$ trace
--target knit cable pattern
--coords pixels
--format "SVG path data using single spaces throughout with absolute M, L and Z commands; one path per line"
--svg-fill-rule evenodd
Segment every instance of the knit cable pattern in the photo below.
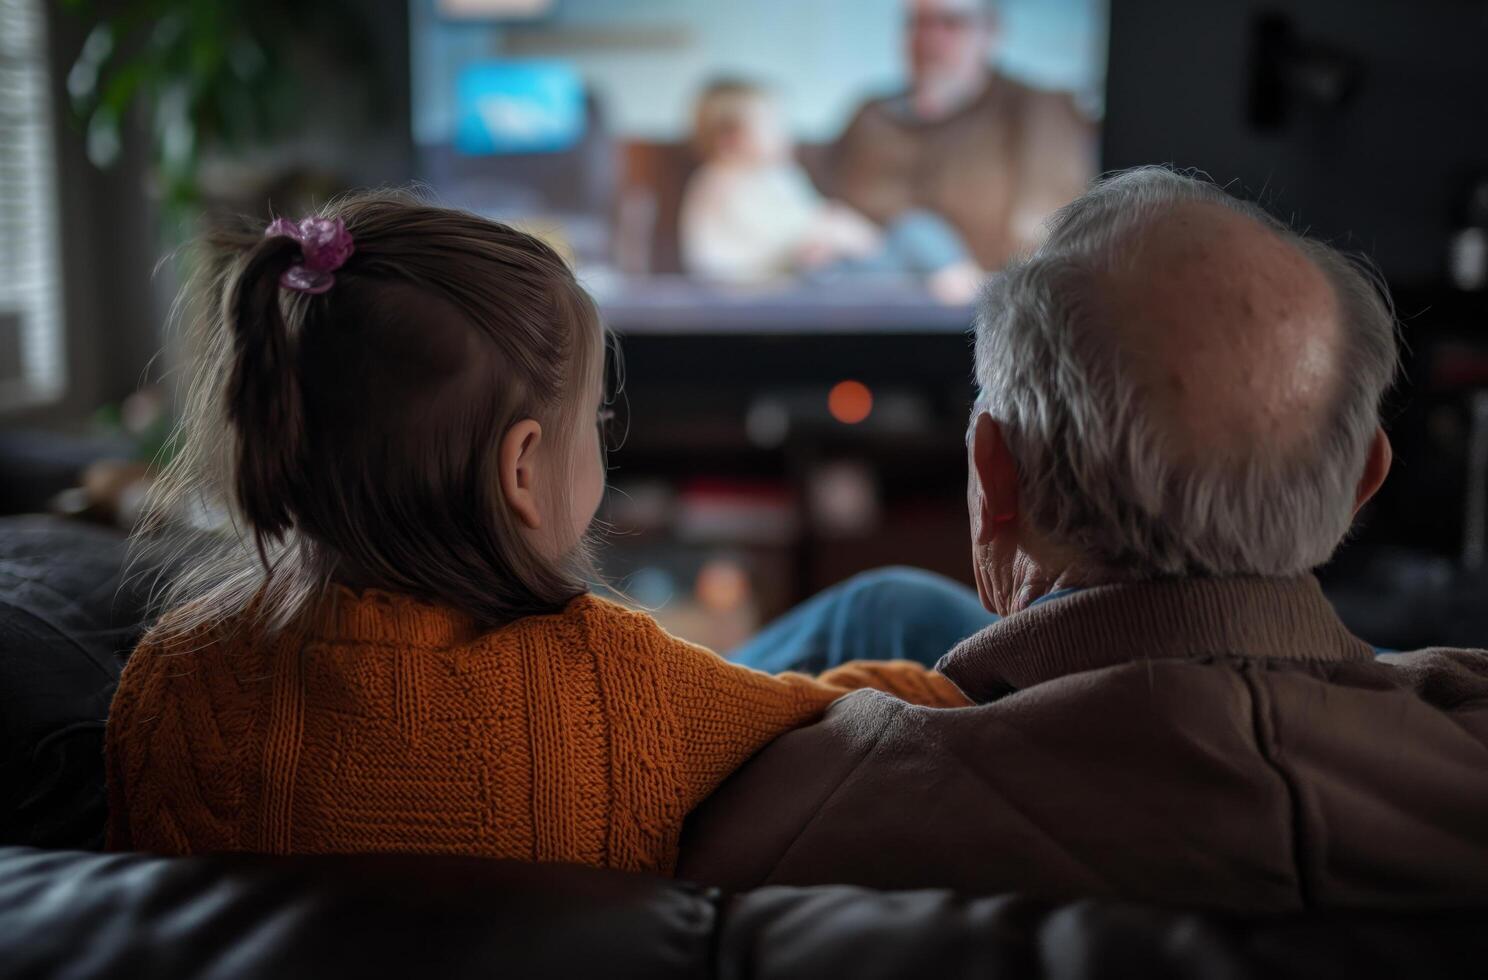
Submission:
M 454 853 L 670 873 L 683 820 L 725 777 L 778 734 L 816 719 L 830 702 L 852 688 L 875 687 L 927 706 L 959 706 L 967 702 L 946 678 L 908 662 L 850 664 L 817 678 L 752 671 L 666 633 L 651 617 L 592 596 L 577 597 L 561 614 L 530 617 L 486 633 L 458 612 L 387 594 L 336 589 L 303 624 L 267 640 L 244 617 L 170 646 L 148 634 L 124 670 L 107 729 L 112 848 L 175 854 L 232 851 L 275 853 L 380 852 Z

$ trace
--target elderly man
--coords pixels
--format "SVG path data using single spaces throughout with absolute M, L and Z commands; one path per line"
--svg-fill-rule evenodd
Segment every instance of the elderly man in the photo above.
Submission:
M 871 101 L 860 108 L 829 156 L 825 175 L 828 192 L 884 225 L 911 211 L 931 211 L 950 221 L 983 268 L 999 268 L 1016 249 L 1036 241 L 1044 217 L 1076 196 L 1094 173 L 1094 130 L 1065 94 L 1035 90 L 994 72 L 988 60 L 999 33 L 994 0 L 906 0 L 905 52 L 910 86 L 904 93 Z
M 842 698 L 821 723 L 777 739 L 693 815 L 678 874 L 724 885 L 847 882 L 886 887 L 948 886 L 983 892 L 1012 890 L 1052 897 L 1103 895 L 1239 909 L 1372 904 L 1412 906 L 1488 899 L 1488 652 L 1439 649 L 1382 657 L 1340 624 L 1309 571 L 1329 558 L 1391 464 L 1377 409 L 1396 368 L 1392 315 L 1368 277 L 1330 248 L 1299 236 L 1207 183 L 1152 168 L 1108 179 L 1054 217 L 1044 246 L 991 281 L 977 323 L 976 370 L 981 392 L 969 435 L 971 530 L 980 600 L 1003 617 L 949 652 L 939 664 L 973 706 L 932 711 L 869 692 Z

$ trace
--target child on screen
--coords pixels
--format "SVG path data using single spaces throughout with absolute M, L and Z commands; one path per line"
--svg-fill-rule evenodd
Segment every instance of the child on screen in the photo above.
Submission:
M 695 112 L 694 147 L 702 163 L 687 184 L 679 218 L 683 260 L 688 273 L 700 278 L 731 283 L 757 283 L 802 276 L 818 281 L 855 276 L 919 278 L 937 300 L 952 304 L 971 301 L 982 276 L 956 232 L 943 218 L 926 211 L 906 211 L 883 230 L 844 203 L 823 199 L 794 157 L 794 147 L 774 101 L 764 89 L 747 82 L 728 80 L 712 83 L 701 95 Z

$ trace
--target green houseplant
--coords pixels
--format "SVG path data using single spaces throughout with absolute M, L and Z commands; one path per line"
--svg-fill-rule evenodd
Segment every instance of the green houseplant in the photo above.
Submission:
M 67 92 L 91 162 L 105 170 L 119 161 L 126 138 L 144 138 L 148 147 L 148 183 L 160 221 L 155 251 L 169 258 L 157 270 L 157 296 L 162 323 L 167 320 L 165 295 L 189 276 L 192 251 L 178 248 L 198 231 L 205 214 L 224 203 L 208 192 L 204 163 L 247 161 L 298 140 L 332 116 L 336 121 L 385 99 L 385 75 L 377 61 L 369 18 L 390 8 L 390 3 L 349 0 L 59 0 L 64 9 L 88 26 L 86 37 L 67 77 Z M 170 381 L 162 388 L 147 387 L 119 404 L 104 405 L 95 416 L 95 428 L 122 436 L 135 444 L 135 459 L 162 465 L 173 453 Z M 168 365 L 181 360 L 180 339 L 162 330 L 163 362 Z M 140 404 L 158 402 L 164 390 L 166 399 L 148 420 L 131 420 Z M 334 97 L 351 89 L 362 96 L 359 106 Z M 274 155 L 280 168 L 292 153 Z
M 298 135 L 312 115 L 319 86 L 334 74 L 351 74 L 370 90 L 382 86 L 382 75 L 372 58 L 368 14 L 376 5 L 340 0 L 63 0 L 67 7 L 93 24 L 66 82 L 75 113 L 85 127 L 88 156 L 98 167 L 109 167 L 119 157 L 125 128 L 136 124 L 147 126 L 154 183 L 168 228 L 167 238 L 181 239 L 181 222 L 189 222 L 202 205 L 201 166 L 205 153 L 234 156 Z

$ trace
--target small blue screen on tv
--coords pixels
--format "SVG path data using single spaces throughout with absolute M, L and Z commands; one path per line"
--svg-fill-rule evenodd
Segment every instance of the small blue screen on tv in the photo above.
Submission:
M 455 142 L 457 151 L 472 156 L 561 152 L 581 140 L 585 124 L 583 85 L 578 73 L 569 64 L 553 61 L 494 61 L 469 64 L 461 70 L 457 82 L 458 119 Z

